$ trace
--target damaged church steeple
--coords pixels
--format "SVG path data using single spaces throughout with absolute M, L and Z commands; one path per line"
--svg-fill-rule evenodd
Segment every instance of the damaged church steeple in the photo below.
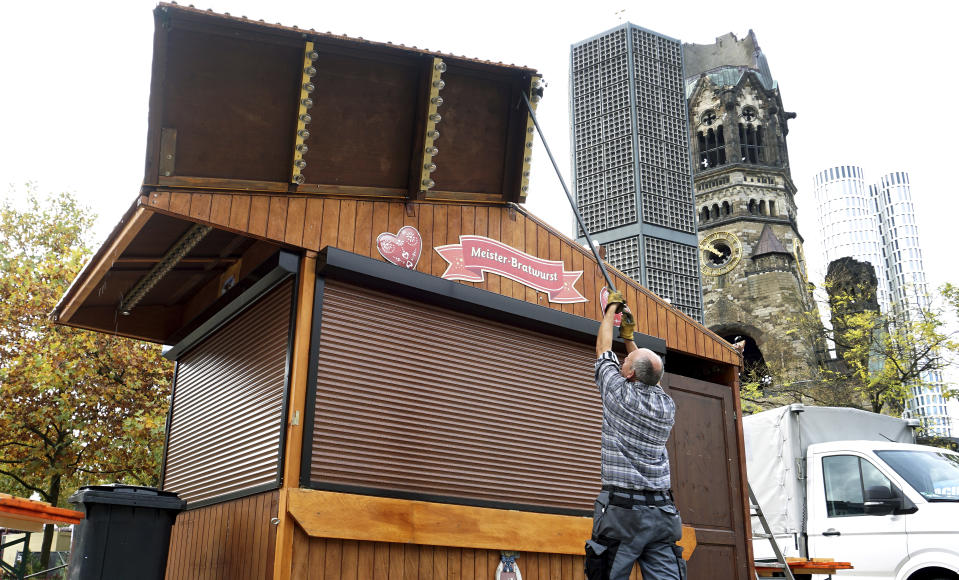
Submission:
M 704 319 L 706 326 L 729 340 L 738 335 L 748 337 L 747 363 L 761 364 L 766 351 L 793 351 L 803 363 L 815 363 L 815 348 L 786 333 L 786 321 L 814 308 L 808 282 L 795 201 L 797 190 L 791 178 L 786 140 L 789 121 L 797 116 L 784 110 L 780 91 L 752 30 L 741 40 L 731 33 L 718 37 L 712 45 L 684 44 L 685 81 L 699 234 L 701 271 L 703 275 Z

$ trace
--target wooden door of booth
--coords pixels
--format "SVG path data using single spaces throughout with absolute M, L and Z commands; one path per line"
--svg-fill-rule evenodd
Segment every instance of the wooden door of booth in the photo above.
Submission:
M 677 404 L 677 421 L 667 445 L 671 460 L 672 482 L 677 505 L 681 508 L 683 523 L 696 529 L 697 548 L 689 563 L 689 579 L 728 578 L 746 578 L 748 574 L 744 513 L 739 508 L 743 491 L 742 486 L 736 421 L 735 392 L 727 386 L 694 379 L 673 373 L 666 373 L 662 383 Z

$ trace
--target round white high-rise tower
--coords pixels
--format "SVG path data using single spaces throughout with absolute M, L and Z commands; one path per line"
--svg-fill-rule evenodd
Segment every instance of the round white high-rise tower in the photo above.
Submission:
M 882 176 L 878 183 L 870 186 L 870 194 L 875 204 L 880 228 L 891 303 L 908 317 L 917 316 L 920 310 L 929 306 L 929 298 L 911 192 L 909 176 L 907 172 L 893 172 Z M 942 393 L 943 378 L 940 372 L 930 371 L 922 379 L 929 387 L 911 386 L 912 399 L 907 402 L 907 415 L 919 418 L 933 434 L 947 437 L 951 436 L 950 420 Z
M 889 288 L 885 262 L 882 257 L 882 243 L 879 218 L 876 207 L 864 180 L 862 170 L 859 166 L 845 165 L 822 170 L 814 178 L 814 195 L 816 202 L 819 232 L 825 252 L 826 264 L 843 257 L 851 257 L 862 262 L 867 262 L 873 266 L 878 281 L 877 298 L 882 309 L 887 312 L 890 305 Z
M 911 195 L 908 172 L 894 172 L 882 176 L 878 184 L 869 186 L 871 197 L 874 201 L 880 228 L 890 293 L 891 303 L 904 308 L 927 307 L 928 296 L 913 202 Z

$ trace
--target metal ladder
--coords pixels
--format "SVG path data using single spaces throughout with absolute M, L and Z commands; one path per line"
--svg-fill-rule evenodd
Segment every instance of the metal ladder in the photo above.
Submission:
M 796 580 L 782 553 L 769 527 L 768 523 L 751 487 L 747 482 L 750 504 L 750 515 L 758 518 L 765 533 L 753 535 L 756 537 L 760 537 L 768 539 L 774 551 L 778 563 L 773 566 L 782 568 L 785 578 L 792 580 Z M 758 572 L 756 574 L 757 580 L 759 579 Z

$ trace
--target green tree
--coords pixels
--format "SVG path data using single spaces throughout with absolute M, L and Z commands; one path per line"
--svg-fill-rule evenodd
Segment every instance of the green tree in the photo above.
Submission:
M 833 345 L 833 357 L 824 356 L 819 366 L 813 367 L 796 364 L 787 353 L 773 353 L 762 370 L 743 374 L 741 394 L 744 409 L 752 412 L 794 402 L 819 405 L 854 407 L 878 413 L 897 415 L 903 413 L 912 387 L 931 386 L 930 379 L 954 364 L 959 350 L 955 325 L 951 323 L 959 312 L 959 288 L 946 284 L 933 296 L 917 297 L 908 305 L 895 305 L 887 312 L 859 307 L 869 289 L 854 285 L 832 290 L 829 300 L 819 297 L 832 309 L 831 324 L 824 326 L 816 310 L 786 322 L 793 333 L 817 344 Z M 943 384 L 946 396 L 956 396 L 956 391 Z
M 40 197 L 30 185 L 18 204 L 9 199 L 0 204 L 0 328 L 0 478 L 6 488 L 20 491 L 23 495 L 38 494 L 44 501 L 65 507 L 65 499 L 77 486 L 112 481 L 156 485 L 163 439 L 164 421 L 173 366 L 160 356 L 160 346 L 54 324 L 48 316 L 80 270 L 89 252 L 85 239 L 95 217 L 70 194 Z M 53 526 L 46 526 L 41 562 L 47 566 Z
M 886 312 L 844 307 L 859 300 L 862 292 L 855 290 L 840 292 L 832 297 L 833 317 L 832 329 L 826 331 L 835 346 L 837 360 L 826 368 L 822 378 L 826 385 L 849 384 L 856 397 L 852 403 L 873 412 L 897 415 L 903 413 L 912 388 L 933 386 L 935 377 L 941 377 L 943 372 L 955 362 L 959 347 L 956 330 L 949 323 L 955 316 L 956 289 L 947 284 L 933 296 L 914 296 L 909 303 L 895 304 Z M 947 396 L 954 393 L 953 389 L 945 388 Z

